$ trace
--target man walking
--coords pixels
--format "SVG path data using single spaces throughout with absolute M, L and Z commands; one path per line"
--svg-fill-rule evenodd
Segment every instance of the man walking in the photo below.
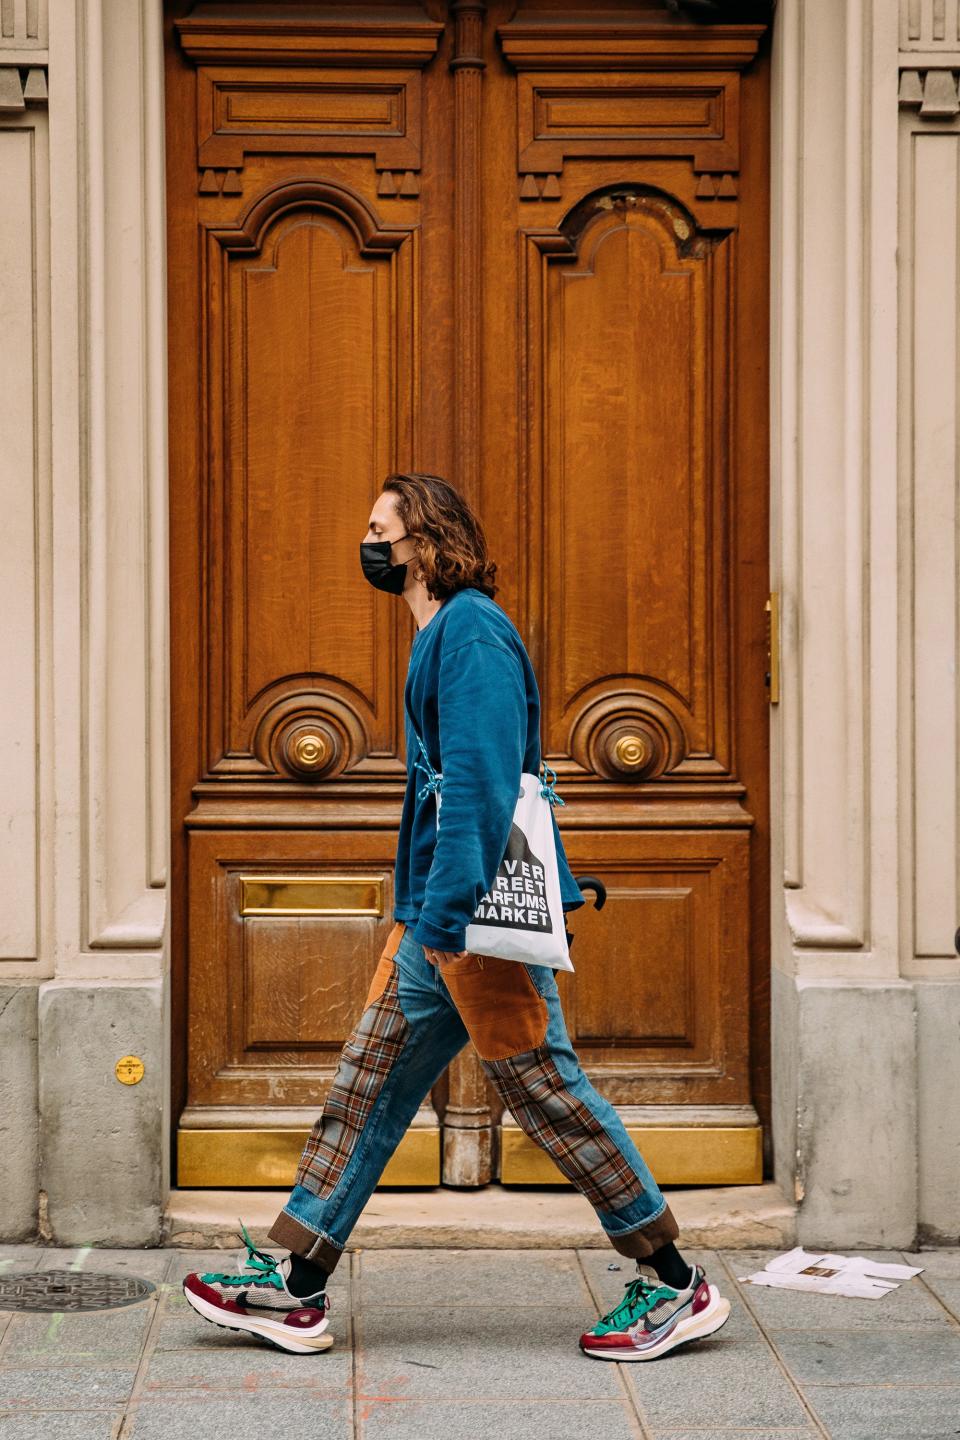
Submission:
M 407 601 L 416 621 L 404 697 L 408 778 L 397 845 L 392 929 L 356 1027 L 345 1044 L 330 1093 L 302 1154 L 291 1193 L 268 1237 L 291 1253 L 279 1260 L 253 1246 L 242 1227 L 247 1252 L 238 1274 L 192 1273 L 183 1281 L 186 1299 L 202 1317 L 300 1353 L 329 1348 L 326 1284 L 364 1207 L 426 1094 L 469 1039 L 507 1109 L 591 1204 L 614 1249 L 638 1263 L 621 1303 L 579 1339 L 585 1355 L 624 1361 L 651 1359 L 717 1330 L 729 1315 L 729 1302 L 677 1251 L 678 1223 L 616 1112 L 587 1079 L 569 1042 L 553 970 L 469 953 L 464 934 L 479 901 L 493 883 L 509 835 L 522 772 L 540 772 L 540 703 L 536 678 L 518 630 L 494 598 L 497 588 L 481 525 L 457 490 L 439 477 L 410 471 L 389 476 L 372 510 L 359 558 L 368 582 Z M 554 822 L 563 909 L 583 904 Z M 443 778 L 442 818 L 438 827 L 434 775 Z

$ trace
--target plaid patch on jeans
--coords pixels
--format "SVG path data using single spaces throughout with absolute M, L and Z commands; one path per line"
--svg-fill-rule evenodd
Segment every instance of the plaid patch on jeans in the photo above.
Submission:
M 588 1107 L 570 1093 L 547 1049 L 543 1047 L 503 1060 L 481 1062 L 499 1094 L 527 1135 L 546 1150 L 561 1171 L 597 1210 L 616 1210 L 642 1196 L 644 1187 L 629 1162 Z
M 409 1028 L 399 1003 L 397 970 L 396 965 L 382 992 L 365 1011 L 343 1048 L 331 1091 L 306 1143 L 298 1168 L 295 1183 L 301 1184 L 320 1197 L 329 1196 L 341 1178 L 359 1137 L 391 1069 L 402 1050 Z

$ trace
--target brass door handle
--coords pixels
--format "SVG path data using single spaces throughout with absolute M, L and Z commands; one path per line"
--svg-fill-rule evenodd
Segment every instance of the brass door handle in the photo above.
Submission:
M 332 747 L 327 737 L 315 732 L 308 732 L 298 736 L 292 748 L 296 764 L 303 769 L 321 769 L 328 763 L 332 752 Z
M 648 762 L 651 756 L 651 747 L 647 738 L 642 734 L 631 732 L 620 736 L 617 740 L 614 747 L 614 757 L 619 768 L 629 771 L 643 768 Z
M 320 778 L 335 767 L 342 758 L 341 745 L 335 732 L 328 730 L 325 724 L 316 720 L 306 720 L 294 724 L 281 736 L 280 751 L 284 761 L 295 774 L 308 778 Z

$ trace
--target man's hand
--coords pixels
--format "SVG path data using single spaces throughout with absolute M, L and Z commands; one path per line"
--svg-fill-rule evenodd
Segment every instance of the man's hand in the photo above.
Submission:
M 466 950 L 456 953 L 450 952 L 424 947 L 424 952 L 429 962 L 442 968 L 448 962 L 466 957 L 469 952 Z

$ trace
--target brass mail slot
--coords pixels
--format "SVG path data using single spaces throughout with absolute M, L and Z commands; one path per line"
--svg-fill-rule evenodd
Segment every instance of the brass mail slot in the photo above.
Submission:
M 265 876 L 243 875 L 241 879 L 241 916 L 308 916 L 327 915 L 382 916 L 384 912 L 383 877 L 328 875 L 321 876 L 271 875 Z

